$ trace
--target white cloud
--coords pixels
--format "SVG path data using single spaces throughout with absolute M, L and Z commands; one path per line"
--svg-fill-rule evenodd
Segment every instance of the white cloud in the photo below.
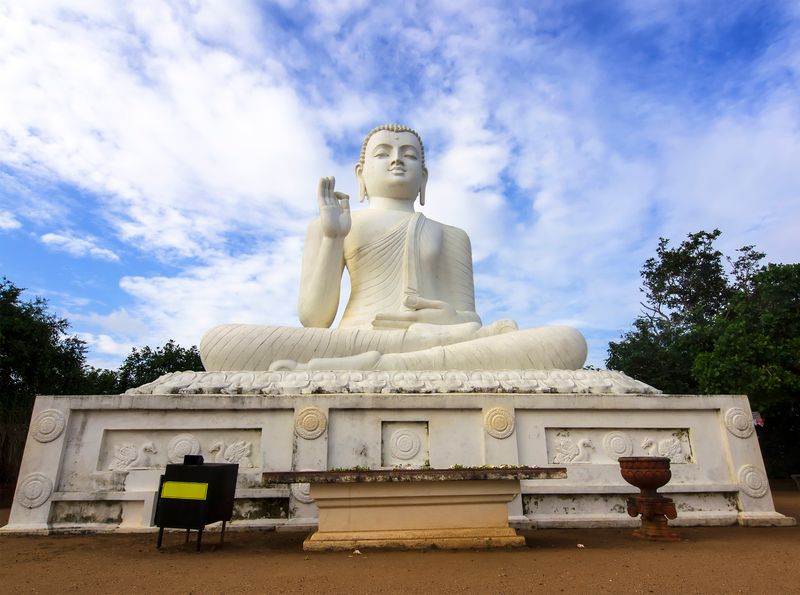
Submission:
M 121 308 L 105 316 L 72 315 L 72 319 L 97 329 L 96 335 L 113 337 L 114 344 L 129 350 L 129 345 L 162 345 L 171 338 L 183 346 L 198 345 L 204 333 L 215 325 L 226 323 L 243 323 L 297 326 L 297 291 L 299 280 L 300 241 L 296 238 L 287 238 L 272 245 L 261 244 L 253 253 L 235 256 L 220 256 L 205 264 L 191 267 L 176 277 L 157 276 L 153 277 L 127 276 L 120 281 L 121 288 L 136 300 L 133 309 Z M 94 342 L 93 347 L 99 352 L 115 354 L 119 351 L 105 351 L 101 342 Z
M 80 238 L 68 233 L 46 233 L 40 237 L 41 242 L 50 247 L 66 252 L 72 256 L 81 257 L 87 256 L 98 259 L 116 262 L 119 261 L 119 256 L 111 250 L 98 246 L 93 238 Z
M 755 114 L 725 114 L 711 121 L 706 128 L 671 137 L 665 145 L 664 168 L 664 183 L 659 193 L 664 209 L 662 229 L 666 237 L 681 238 L 694 230 L 719 228 L 724 232 L 720 244 L 730 251 L 742 245 L 754 243 L 774 261 L 782 262 L 798 260 L 797 230 L 800 226 L 800 168 L 797 163 L 800 152 L 800 110 L 795 98 L 790 101 L 770 102 Z
M 14 216 L 13 214 L 7 211 L 0 210 L 0 230 L 11 230 L 20 228 L 22 225 Z
M 299 233 L 293 222 L 312 213 L 316 176 L 339 169 L 326 145 L 324 121 L 336 120 L 330 110 L 319 120 L 285 78 L 275 60 L 250 61 L 251 56 L 207 42 L 221 38 L 248 39 L 248 47 L 255 45 L 252 21 L 242 12 L 231 11 L 232 18 L 218 20 L 229 12 L 218 5 L 205 5 L 189 16 L 160 2 L 131 4 L 98 14 L 81 12 L 69 3 L 47 12 L 16 4 L 0 17 L 0 88 L 15 91 L 0 94 L 0 160 L 35 176 L 44 175 L 78 185 L 96 194 L 104 204 L 103 215 L 123 239 L 145 250 L 184 256 L 212 255 L 227 233 Z M 364 101 L 355 110 L 346 96 L 341 108 L 367 118 Z M 65 18 L 65 13 L 77 13 L 81 18 Z
M 90 333 L 76 333 L 81 340 L 85 341 L 92 350 L 105 354 L 116 356 L 123 358 L 129 354 L 135 345 L 128 342 L 118 341 L 106 334 L 101 334 L 97 335 Z M 112 367 L 118 367 L 118 363 L 117 365 Z
M 336 174 L 338 188 L 357 196 L 352 170 L 360 134 L 382 121 L 403 120 L 422 132 L 430 174 L 425 215 L 468 230 L 474 245 L 479 312 L 486 320 L 514 316 L 523 327 L 570 320 L 592 334 L 592 362 L 604 358 L 602 332 L 615 339 L 639 312 L 639 267 L 654 251 L 659 234 L 680 240 L 687 232 L 721 227 L 728 249 L 753 242 L 775 260 L 797 260 L 800 116 L 796 106 L 798 61 L 797 36 L 787 35 L 741 76 L 761 81 L 758 97 L 697 107 L 670 89 L 648 90 L 618 76 L 593 48 L 570 43 L 575 29 L 567 11 L 546 5 L 433 2 L 388 5 L 357 0 L 305 3 L 281 2 L 297 28 L 282 31 L 255 2 L 16 3 L 0 13 L 0 161 L 13 171 L 12 183 L 78 185 L 99 205 L 65 204 L 41 190 L 5 211 L 9 221 L 39 222 L 38 213 L 78 230 L 88 210 L 100 214 L 118 243 L 148 258 L 164 258 L 177 268 L 164 273 L 127 274 L 119 283 L 132 301 L 109 312 L 77 312 L 70 318 L 86 327 L 95 351 L 116 355 L 124 344 L 161 344 L 171 337 L 186 345 L 196 344 L 206 329 L 220 322 L 295 324 L 302 231 L 315 210 L 316 177 Z M 683 8 L 628 2 L 628 27 L 639 35 L 648 28 L 665 28 L 660 50 L 670 53 L 693 29 L 681 26 Z M 85 234 L 50 234 L 41 241 L 71 253 L 115 260 L 118 256 Z M 715 23 L 701 7 L 686 18 L 701 28 Z

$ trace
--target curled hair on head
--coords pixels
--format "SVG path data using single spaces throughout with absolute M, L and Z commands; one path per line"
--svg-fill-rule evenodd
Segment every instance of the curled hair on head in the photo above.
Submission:
M 367 145 L 371 136 L 380 131 L 399 132 L 407 132 L 413 134 L 417 139 L 420 145 L 421 155 L 420 155 L 422 167 L 425 167 L 424 145 L 420 135 L 416 130 L 404 125 L 394 123 L 396 124 L 382 124 L 372 129 L 366 136 L 363 142 L 361 149 L 358 163 L 364 164 Z

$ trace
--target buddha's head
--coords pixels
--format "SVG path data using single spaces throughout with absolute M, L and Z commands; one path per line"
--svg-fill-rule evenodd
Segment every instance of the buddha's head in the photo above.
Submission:
M 397 124 L 385 124 L 375 128 L 368 133 L 363 143 L 359 160 L 355 167 L 355 171 L 358 181 L 361 200 L 369 196 L 380 196 L 393 199 L 414 201 L 419 194 L 420 204 L 424 206 L 425 196 L 425 188 L 428 174 L 424 160 L 424 147 L 418 132 L 408 127 Z

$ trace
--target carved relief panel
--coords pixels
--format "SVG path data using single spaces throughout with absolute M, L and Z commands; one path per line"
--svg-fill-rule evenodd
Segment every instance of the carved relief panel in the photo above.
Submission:
M 598 428 L 546 428 L 546 437 L 548 462 L 557 465 L 588 463 L 595 464 L 615 464 L 621 456 L 659 456 L 669 458 L 672 465 L 694 463 L 689 433 L 688 429 L 665 429 L 631 428 L 620 429 Z
M 239 464 L 240 471 L 261 466 L 261 432 L 257 430 L 213 429 L 204 429 L 190 432 L 175 430 L 109 430 L 104 434 L 96 471 L 125 471 L 162 468 L 168 463 L 181 463 L 186 454 L 201 454 L 207 462 Z
M 428 465 L 430 460 L 428 422 L 417 422 L 403 421 L 395 422 L 383 421 L 382 425 L 381 444 L 381 466 L 386 467 L 403 466 L 420 467 Z

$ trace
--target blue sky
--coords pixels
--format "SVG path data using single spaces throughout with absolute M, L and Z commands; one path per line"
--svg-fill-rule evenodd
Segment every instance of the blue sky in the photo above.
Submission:
M 589 363 L 602 366 L 608 343 L 629 328 L 640 309 L 639 270 L 662 236 L 678 241 L 690 232 L 721 228 L 724 251 L 754 243 L 773 262 L 798 262 L 800 253 L 800 2 L 692 2 L 651 0 L 564 2 L 449 2 L 283 1 L 0 2 L 0 273 L 49 303 L 89 345 L 92 365 L 116 368 L 134 345 L 197 344 L 205 330 L 220 322 L 295 324 L 304 225 L 315 215 L 317 177 L 335 174 L 338 188 L 357 197 L 353 168 L 364 133 L 381 122 L 403 122 L 422 132 L 430 178 L 425 215 L 466 229 L 473 241 L 478 311 L 485 322 L 510 316 L 526 327 L 565 322 L 581 329 L 590 341 Z

